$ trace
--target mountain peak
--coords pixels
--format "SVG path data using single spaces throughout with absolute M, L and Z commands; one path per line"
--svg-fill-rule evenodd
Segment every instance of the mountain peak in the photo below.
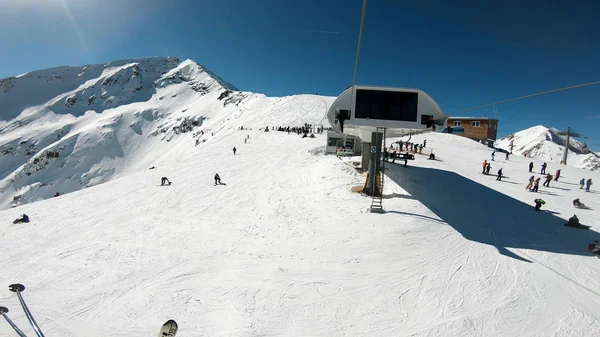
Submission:
M 495 144 L 496 147 L 502 148 L 510 151 L 512 146 L 512 152 L 526 157 L 539 159 L 559 163 L 561 162 L 565 146 L 567 146 L 566 136 L 560 135 L 561 131 L 555 128 L 538 125 L 509 135 L 499 140 Z M 594 170 L 600 170 L 600 162 L 597 155 L 589 150 L 586 145 L 571 137 L 568 144 L 569 150 L 568 164 L 572 166 Z

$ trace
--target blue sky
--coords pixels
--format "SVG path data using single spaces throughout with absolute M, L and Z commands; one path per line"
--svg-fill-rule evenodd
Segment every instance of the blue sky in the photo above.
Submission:
M 188 1 L 182 0 L 0 0 L 0 30 L 2 34 L 0 53 L 0 78 L 59 65 L 80 65 L 126 58 L 160 55 L 194 59 L 241 89 L 275 96 L 302 93 L 314 93 L 336 96 L 351 84 L 363 0 L 305 0 L 301 1 L 271 0 Z M 600 4 L 596 1 L 423 1 L 371 0 L 368 4 L 357 83 L 420 88 L 430 94 L 447 114 L 492 102 L 546 90 L 600 80 L 600 45 L 598 41 Z M 539 124 L 561 128 L 571 126 L 587 137 L 592 148 L 600 149 L 600 85 L 495 106 L 498 114 L 500 136 Z M 472 116 L 493 115 L 491 107 L 462 114 Z

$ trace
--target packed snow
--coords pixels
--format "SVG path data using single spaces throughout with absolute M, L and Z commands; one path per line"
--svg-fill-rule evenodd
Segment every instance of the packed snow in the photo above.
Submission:
M 202 145 L 224 130 L 251 124 L 260 127 L 279 125 L 326 124 L 325 113 L 334 98 L 312 95 L 298 95 L 278 98 L 247 92 L 242 92 L 192 60 L 180 61 L 174 57 L 115 61 L 104 64 L 79 67 L 62 67 L 37 71 L 0 81 L 0 121 L 5 120 L 0 126 L 0 210 L 53 197 L 56 193 L 65 194 L 129 175 L 149 167 L 163 154 L 184 143 Z
M 526 157 L 534 158 L 551 162 L 558 163 L 562 161 L 566 140 L 566 136 L 559 135 L 560 131 L 554 128 L 549 128 L 539 125 L 512 134 L 497 141 L 495 145 L 500 148 L 510 151 L 512 142 L 513 148 L 513 153 L 522 155 Z M 580 142 L 575 138 L 571 137 L 569 141 L 569 151 L 567 164 L 571 166 L 593 170 L 600 170 L 600 159 L 598 155 L 593 152 L 590 152 L 586 145 Z
M 548 171 L 562 168 L 562 177 L 536 194 L 525 190 L 530 159 L 513 155 L 507 162 L 500 154 L 492 164 L 492 173 L 502 166 L 507 177 L 502 181 L 480 173 L 482 160 L 490 158 L 491 150 L 467 139 L 447 134 L 414 135 L 411 141 L 427 140 L 427 151 L 434 149 L 436 161 L 420 155 L 405 168 L 401 163 L 387 164 L 384 195 L 385 214 L 369 214 L 370 198 L 349 192 L 352 186 L 363 184 L 365 176 L 348 161 L 322 154 L 325 137 L 305 138 L 283 132 L 243 131 L 227 128 L 201 147 L 184 141 L 156 159 L 154 170 L 145 170 L 80 191 L 0 212 L 2 247 L 0 285 L 21 282 L 28 287 L 24 295 L 46 336 L 147 336 L 155 334 L 163 322 L 173 317 L 179 324 L 179 336 L 596 336 L 600 331 L 600 260 L 586 251 L 587 245 L 598 237 L 598 191 L 584 192 L 576 185 L 582 177 L 600 178 L 600 173 L 551 164 Z M 0 293 L 0 303 L 12 309 L 9 315 L 28 333 L 32 334 L 15 296 L 6 289 Z M 581 230 L 562 226 L 573 213 L 593 229 Z M 575 210 L 570 202 L 578 196 L 592 210 Z M 24 212 L 31 217 L 29 224 L 11 225 L 11 221 Z M 533 199 L 543 197 L 547 202 L 539 213 L 533 210 Z M 214 186 L 213 175 L 218 172 L 226 185 Z M 0 324 L 0 335 L 13 333 L 7 324 Z M 170 186 L 158 186 L 163 175 L 174 183 Z M 534 160 L 536 172 L 541 162 Z

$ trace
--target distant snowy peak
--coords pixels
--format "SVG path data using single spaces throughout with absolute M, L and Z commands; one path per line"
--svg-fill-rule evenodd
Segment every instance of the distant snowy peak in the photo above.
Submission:
M 0 80 L 0 120 L 10 120 L 27 111 L 39 114 L 48 111 L 60 114 L 69 114 L 80 117 L 90 110 L 101 112 L 108 109 L 127 104 L 146 101 L 154 94 L 157 89 L 185 82 L 195 91 L 205 95 L 210 91 L 238 91 L 238 89 L 194 61 L 190 60 L 181 61 L 175 57 L 151 57 L 147 58 L 112 61 L 104 64 L 87 65 L 76 67 L 59 67 L 31 72 Z
M 562 159 L 562 157 L 566 143 L 566 136 L 559 135 L 560 131 L 555 128 L 550 128 L 539 125 L 515 133 L 501 139 L 496 142 L 494 146 L 508 150 L 512 150 L 514 154 L 518 154 L 527 157 L 550 161 L 559 163 Z M 571 137 L 568 144 L 569 150 L 568 164 L 572 166 L 594 170 L 600 170 L 600 161 L 598 157 L 595 153 L 589 151 L 587 147 L 576 139 Z

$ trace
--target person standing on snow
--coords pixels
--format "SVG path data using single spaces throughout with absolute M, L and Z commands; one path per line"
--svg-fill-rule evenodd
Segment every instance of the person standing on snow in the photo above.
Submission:
M 491 168 L 491 164 L 489 163 L 487 163 L 486 170 L 485 174 L 488 175 L 489 175 Z
M 585 184 L 585 178 L 582 178 L 579 183 L 580 185 L 580 189 L 583 189 Z
M 590 192 L 590 188 L 592 184 L 592 180 L 590 177 L 586 182 L 586 187 L 585 191 L 588 192 Z
M 530 162 L 529 167 L 529 172 L 531 173 L 533 169 L 533 162 Z
M 532 176 L 529 178 L 529 182 L 527 186 L 526 185 L 526 190 L 531 190 L 532 187 L 534 182 L 535 178 L 536 177 Z
M 509 154 L 507 151 L 505 158 L 505 160 L 509 160 Z
M 500 181 L 501 181 L 502 175 L 502 168 L 500 168 L 497 173 L 497 179 L 495 180 Z
M 550 187 L 549 185 L 551 180 L 552 180 L 552 175 L 548 174 L 547 173 L 546 180 L 543 184 L 543 186 Z
M 556 182 L 559 178 L 561 173 L 561 171 L 559 168 L 556 172 L 556 174 L 554 179 Z
M 217 172 L 214 177 L 215 183 L 215 185 L 221 184 L 221 179 L 219 175 L 218 174 Z
M 486 169 L 488 162 L 487 164 L 487 160 L 484 160 L 483 164 L 482 165 L 482 174 L 485 174 Z M 583 187 L 583 184 L 582 185 Z
M 494 161 L 495 161 L 495 151 L 493 151 L 491 155 L 491 160 Z
M 427 142 L 426 138 L 423 142 L 423 147 L 426 147 Z
M 233 154 L 235 155 L 237 150 L 235 146 L 233 149 Z
M 544 162 L 541 166 L 541 174 L 546 174 L 545 169 L 546 171 L 547 164 Z
M 539 186 L 540 178 L 538 177 L 539 178 L 535 179 L 533 187 L 530 191 L 533 192 L 538 192 L 539 188 Z

